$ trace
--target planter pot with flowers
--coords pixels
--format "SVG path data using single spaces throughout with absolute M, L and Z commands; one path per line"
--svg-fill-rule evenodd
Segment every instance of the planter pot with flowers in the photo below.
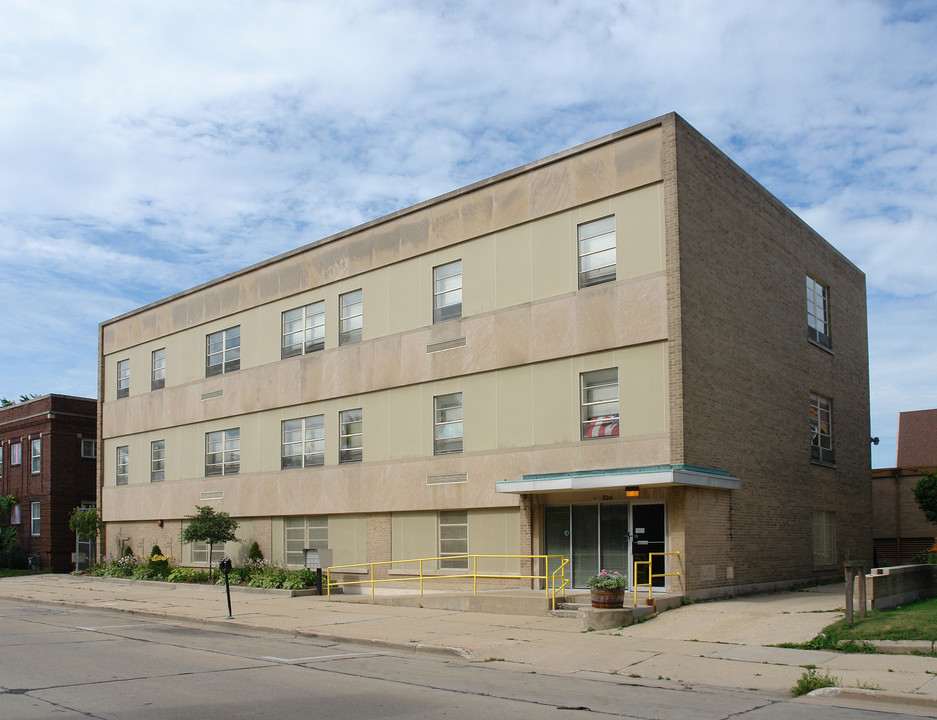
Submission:
M 587 583 L 591 590 L 591 603 L 594 608 L 623 608 L 624 595 L 627 584 L 627 576 L 616 571 L 609 572 L 602 569 L 598 574 L 590 577 Z

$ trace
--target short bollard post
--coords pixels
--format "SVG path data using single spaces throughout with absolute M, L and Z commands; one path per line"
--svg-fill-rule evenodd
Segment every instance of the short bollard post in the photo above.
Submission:
M 852 625 L 852 605 L 855 594 L 854 590 L 857 564 L 851 560 L 847 560 L 843 563 L 843 567 L 846 573 L 846 625 Z
M 865 570 L 864 565 L 859 565 L 857 569 L 857 573 L 859 580 L 858 584 L 859 586 L 858 596 L 859 606 L 859 613 L 861 618 L 865 618 L 867 615 L 867 604 L 866 583 Z
M 232 561 L 226 557 L 219 560 L 219 569 L 224 573 L 228 612 L 228 619 L 232 619 L 233 615 L 232 614 L 229 581 L 229 574 L 232 568 Z

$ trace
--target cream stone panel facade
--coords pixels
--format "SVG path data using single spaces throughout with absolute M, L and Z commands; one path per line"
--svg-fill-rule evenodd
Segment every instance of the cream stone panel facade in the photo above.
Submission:
M 358 514 L 350 515 L 330 515 L 328 521 L 329 547 L 333 549 L 333 565 L 347 565 L 366 562 L 366 516 Z
M 161 439 L 166 442 L 167 479 L 189 479 L 204 476 L 207 433 L 235 428 L 240 430 L 240 475 L 276 472 L 280 470 L 282 420 L 323 415 L 325 427 L 325 465 L 337 465 L 339 446 L 339 412 L 361 408 L 363 421 L 363 454 L 365 462 L 382 462 L 433 455 L 433 397 L 462 391 L 464 410 L 464 453 L 539 446 L 543 444 L 573 443 L 579 440 L 579 374 L 617 366 L 622 412 L 621 436 L 640 436 L 668 431 L 666 342 L 648 344 L 445 380 L 216 419 L 109 439 L 104 442 L 105 484 L 114 484 L 117 446 L 127 445 L 130 449 L 130 484 L 149 482 L 149 449 L 151 441 Z M 535 436 L 539 433 L 552 442 L 542 444 Z
M 517 508 L 485 508 L 467 512 L 469 554 L 501 556 L 519 555 L 522 551 L 520 547 L 520 516 Z M 520 570 L 520 559 L 508 557 L 478 558 L 478 571 L 485 573 L 503 573 L 518 574 Z
M 437 513 L 433 511 L 393 513 L 391 520 L 392 556 L 393 561 L 437 557 Z M 393 567 L 398 570 L 411 572 L 419 569 L 418 563 L 402 563 Z
M 140 345 L 114 349 L 105 354 L 105 402 L 116 400 L 116 362 L 129 357 L 131 361 L 131 395 L 150 392 L 150 352 L 160 347 L 167 347 L 167 387 L 205 380 L 206 339 L 209 334 L 237 326 L 241 329 L 241 370 L 280 362 L 282 312 L 324 299 L 326 318 L 326 348 L 338 347 L 339 295 L 362 289 L 364 339 L 377 338 L 432 325 L 432 271 L 435 266 L 458 259 L 463 259 L 463 317 L 499 310 L 576 290 L 577 257 L 576 230 L 578 223 L 615 213 L 620 279 L 661 271 L 663 253 L 662 198 L 659 182 L 633 191 L 439 250 L 284 297 L 270 297 L 267 302 L 188 327 L 168 337 L 157 338 Z M 194 310 L 190 308 L 185 317 L 218 314 L 223 306 L 244 307 L 245 302 L 221 302 L 221 298 L 231 294 L 229 281 Z M 197 302 L 191 297 L 175 301 L 187 304 Z

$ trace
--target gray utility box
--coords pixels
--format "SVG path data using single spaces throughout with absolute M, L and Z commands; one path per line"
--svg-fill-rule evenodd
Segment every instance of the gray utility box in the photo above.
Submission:
M 332 550 L 328 548 L 308 548 L 304 549 L 305 567 L 311 570 L 325 570 L 332 565 Z

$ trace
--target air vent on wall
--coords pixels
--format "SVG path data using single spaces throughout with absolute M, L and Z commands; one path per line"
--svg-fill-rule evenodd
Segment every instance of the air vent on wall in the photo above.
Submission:
M 426 351 L 428 354 L 450 349 L 462 347 L 466 346 L 466 338 L 464 337 L 454 339 L 430 344 L 426 345 Z
M 460 473 L 458 474 L 451 474 L 426 476 L 426 485 L 463 483 L 467 482 L 467 473 Z

